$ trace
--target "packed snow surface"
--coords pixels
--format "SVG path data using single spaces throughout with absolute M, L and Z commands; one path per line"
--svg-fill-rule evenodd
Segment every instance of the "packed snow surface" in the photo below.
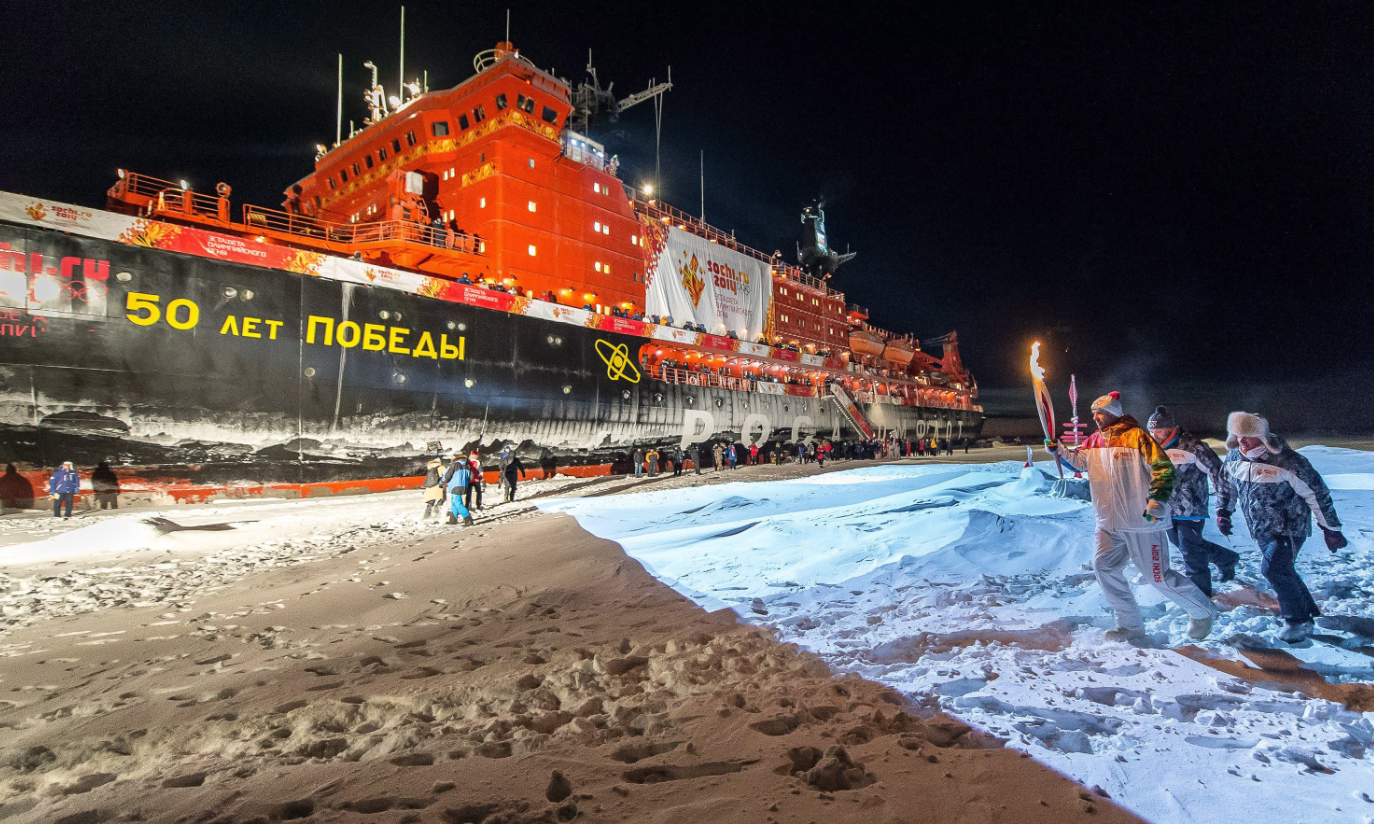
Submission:
M 546 503 L 542 509 L 572 513 L 592 533 L 618 542 L 651 573 L 709 610 L 726 606 L 825 658 L 833 667 L 887 683 L 990 732 L 1089 786 L 1097 785 L 1126 807 L 1154 822 L 1216 821 L 1240 812 L 1250 822 L 1374 822 L 1374 712 L 1355 712 L 1279 683 L 1259 683 L 1226 674 L 1169 649 L 1186 643 L 1187 615 L 1139 581 L 1136 590 L 1152 641 L 1148 649 L 1105 641 L 1102 631 L 1114 625 L 1091 571 L 1093 521 L 1088 503 L 1053 495 L 1052 464 L 1030 469 L 1006 464 L 870 467 L 794 480 L 729 484 Z M 1237 580 L 1217 588 L 1223 611 L 1204 650 L 1217 658 L 1251 664 L 1245 655 L 1282 649 L 1334 683 L 1374 681 L 1374 453 L 1310 446 L 1302 451 L 1329 480 L 1351 547 L 1333 556 L 1317 536 L 1307 542 L 1297 564 L 1325 613 L 1318 639 L 1291 646 L 1278 642 L 1271 590 L 1259 573 L 1259 555 L 1240 520 L 1229 543 L 1244 554 Z M 1209 523 L 1208 539 L 1228 543 Z

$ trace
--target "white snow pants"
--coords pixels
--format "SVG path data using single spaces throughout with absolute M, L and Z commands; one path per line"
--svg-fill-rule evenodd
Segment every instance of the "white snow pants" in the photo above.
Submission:
M 1124 572 L 1127 562 L 1133 562 L 1155 588 L 1184 609 L 1192 619 L 1201 619 L 1212 615 L 1212 602 L 1185 575 L 1169 567 L 1169 549 L 1166 530 L 1136 532 L 1097 530 L 1094 572 L 1108 603 L 1114 612 L 1119 627 L 1127 629 L 1144 629 L 1138 606 Z

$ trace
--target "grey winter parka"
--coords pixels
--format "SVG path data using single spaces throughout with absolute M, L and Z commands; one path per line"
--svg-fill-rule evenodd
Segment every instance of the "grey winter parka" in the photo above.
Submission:
M 1209 477 L 1220 498 L 1224 486 L 1230 482 L 1223 470 L 1222 461 L 1211 447 L 1188 432 L 1180 430 L 1173 440 L 1163 447 L 1175 468 L 1175 483 L 1169 503 L 1171 517 L 1175 519 L 1191 520 L 1204 519 L 1208 516 Z
M 1248 458 L 1237 448 L 1230 450 L 1223 465 L 1229 481 L 1219 494 L 1218 510 L 1231 511 L 1238 507 L 1245 517 L 1252 537 L 1258 542 L 1265 543 L 1281 536 L 1310 537 L 1313 514 L 1323 529 L 1337 530 L 1341 528 L 1328 486 L 1308 461 L 1275 435 L 1270 440 L 1281 448 L 1277 452 L 1271 451 L 1258 461 Z

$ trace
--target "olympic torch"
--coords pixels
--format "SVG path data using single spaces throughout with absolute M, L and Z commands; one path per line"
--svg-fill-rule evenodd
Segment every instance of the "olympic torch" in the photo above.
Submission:
M 1044 382 L 1044 370 L 1038 363 L 1040 344 L 1038 341 L 1033 343 L 1029 364 L 1036 400 L 1036 405 L 1042 427 L 1047 441 L 1055 440 L 1056 426 L 1054 412 L 1050 394 Z M 1062 467 L 1056 454 L 1056 464 L 1061 480 L 1063 476 Z

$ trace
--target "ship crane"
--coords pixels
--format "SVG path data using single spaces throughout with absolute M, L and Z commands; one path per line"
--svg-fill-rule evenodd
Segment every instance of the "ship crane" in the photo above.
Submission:
M 616 122 L 620 114 L 632 106 L 657 98 L 672 89 L 671 70 L 667 81 L 661 83 L 652 81 L 648 88 L 619 100 L 613 94 L 613 82 L 604 88 L 601 86 L 589 52 L 589 59 L 586 70 L 592 81 L 579 83 L 573 94 L 573 111 L 569 119 L 569 128 L 584 134 L 588 133 L 589 128 L 604 114 L 608 122 Z

